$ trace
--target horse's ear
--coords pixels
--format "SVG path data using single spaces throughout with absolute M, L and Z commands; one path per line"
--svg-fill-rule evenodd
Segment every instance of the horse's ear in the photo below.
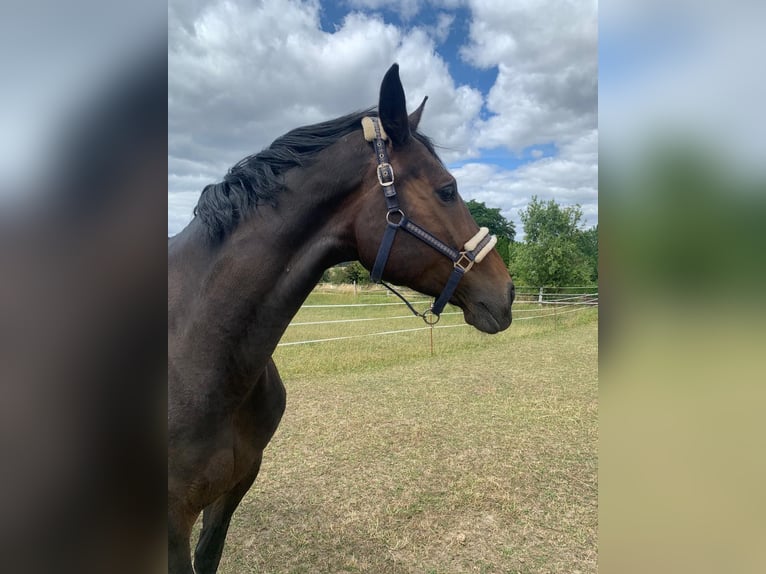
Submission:
M 394 146 L 402 146 L 410 137 L 411 133 L 406 108 L 406 99 L 399 75 L 399 65 L 395 63 L 390 68 L 385 75 L 381 84 L 378 111 L 380 120 L 386 133 L 391 139 Z
M 411 130 L 416 131 L 420 122 L 423 110 L 426 102 L 429 96 L 425 96 L 421 104 L 413 113 L 409 115 L 409 125 Z

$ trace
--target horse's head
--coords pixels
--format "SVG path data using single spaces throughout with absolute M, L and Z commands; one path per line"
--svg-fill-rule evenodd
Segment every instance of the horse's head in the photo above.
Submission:
M 462 309 L 467 322 L 483 332 L 493 333 L 506 329 L 510 324 L 514 289 L 511 277 L 488 235 L 478 227 L 458 193 L 456 181 L 438 158 L 428 140 L 416 132 L 425 102 L 408 117 L 404 92 L 395 63 L 384 77 L 380 91 L 378 133 L 374 133 L 375 123 L 365 125 L 365 137 L 373 142 L 374 151 L 369 152 L 369 167 L 364 177 L 362 202 L 358 205 L 355 229 L 359 260 L 375 274 L 376 266 L 383 279 L 410 287 L 435 297 L 445 293 L 449 301 Z M 381 248 L 387 234 L 392 241 L 390 251 Z M 452 294 L 444 288 L 456 281 L 458 285 Z M 395 185 L 384 185 L 393 180 Z

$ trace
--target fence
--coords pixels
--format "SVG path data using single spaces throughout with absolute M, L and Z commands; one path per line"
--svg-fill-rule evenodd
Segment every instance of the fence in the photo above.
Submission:
M 516 286 L 516 302 L 530 302 L 543 303 L 557 301 L 563 301 L 568 299 L 574 301 L 579 297 L 588 298 L 598 294 L 598 286 L 592 285 L 586 286 L 560 287 L 555 288 L 545 287 Z
M 542 300 L 561 296 L 578 295 L 587 295 L 598 292 L 598 285 L 590 285 L 559 287 L 548 287 L 515 285 L 517 301 L 537 301 L 542 293 Z M 312 291 L 315 293 L 345 295 L 352 293 L 357 294 L 378 294 L 382 296 L 391 296 L 391 292 L 378 284 L 369 284 L 359 285 L 346 283 L 342 284 L 321 283 Z M 410 297 L 422 297 L 420 293 L 406 287 L 396 287 L 399 291 Z
M 514 308 L 514 322 L 541 319 L 552 317 L 556 320 L 561 316 L 598 306 L 598 289 L 591 286 L 589 291 L 584 287 L 571 288 L 584 292 L 574 293 L 563 290 L 549 291 L 539 287 L 534 294 L 532 289 L 523 287 L 521 295 L 517 287 L 516 304 L 526 304 L 526 308 Z M 416 318 L 411 314 L 391 315 L 315 320 L 294 320 L 288 328 L 321 326 L 325 325 L 332 326 L 371 324 L 382 321 L 404 321 Z M 427 330 L 433 327 L 425 326 L 408 328 L 390 329 L 360 334 L 350 334 L 279 343 L 278 347 L 284 347 L 398 334 Z M 404 307 L 404 303 L 398 300 L 392 301 L 384 300 L 380 302 L 366 303 L 307 304 L 300 308 L 309 310 L 356 309 L 370 308 L 379 311 L 384 308 Z M 432 300 L 424 299 L 422 295 L 413 291 L 408 294 L 414 305 L 427 305 Z M 388 298 L 388 291 L 376 286 L 363 289 L 366 295 L 377 295 Z M 324 295 L 335 293 L 349 295 L 349 291 L 320 287 L 314 292 Z M 434 326 L 435 329 L 445 329 L 467 327 L 466 322 L 455 324 Z M 441 316 L 462 315 L 462 311 L 446 311 Z

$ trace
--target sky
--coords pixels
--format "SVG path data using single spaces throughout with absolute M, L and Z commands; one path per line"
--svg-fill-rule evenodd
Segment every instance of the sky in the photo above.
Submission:
M 189 221 L 203 186 L 218 181 L 235 162 L 268 146 L 277 137 L 295 127 L 315 123 L 376 105 L 381 78 L 392 63 L 398 62 L 410 112 L 428 95 L 420 130 L 434 140 L 439 154 L 455 177 L 462 197 L 500 208 L 503 215 L 516 224 L 517 239 L 524 236 L 519 214 L 534 196 L 564 205 L 580 204 L 585 228 L 598 224 L 598 22 L 596 1 L 424 0 L 261 0 L 202 0 L 195 2 L 170 0 L 168 16 L 168 234 L 178 233 Z
M 45 0 L 3 0 L 0 4 L 0 136 L 0 212 L 5 208 L 4 200 L 45 193 L 39 183 L 42 171 L 51 167 L 63 141 L 69 144 L 74 130 L 96 101 L 107 99 L 110 85 L 135 66 L 137 60 L 147 58 L 147 52 L 161 42 L 165 27 L 165 9 L 155 0 L 68 0 L 64 2 Z M 55 173 L 50 176 L 56 180 L 60 175 Z
M 763 178 L 766 174 L 766 140 L 763 136 L 766 74 L 753 72 L 763 68 L 762 57 L 764 46 L 763 24 L 766 19 L 766 3 L 753 0 L 738 0 L 732 3 L 721 0 L 641 0 L 611 0 L 599 7 L 599 113 L 601 161 L 611 168 L 643 167 L 638 157 L 665 142 L 701 147 L 740 172 Z

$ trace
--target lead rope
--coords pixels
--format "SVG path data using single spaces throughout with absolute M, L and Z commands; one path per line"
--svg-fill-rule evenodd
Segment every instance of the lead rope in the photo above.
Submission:
M 432 326 L 439 322 L 440 316 L 433 314 L 430 309 L 423 312 L 418 312 L 410 302 L 392 286 L 381 280 L 378 282 L 390 291 L 406 304 L 409 309 L 414 315 L 423 319 L 427 324 Z
M 435 324 L 439 322 L 440 316 L 432 313 L 430 308 L 424 312 L 418 312 L 411 303 L 404 298 L 394 287 L 381 280 L 380 283 L 395 295 L 402 300 L 412 313 L 416 316 L 422 318 L 429 327 L 430 343 L 430 354 L 432 358 L 434 355 L 433 333 Z

